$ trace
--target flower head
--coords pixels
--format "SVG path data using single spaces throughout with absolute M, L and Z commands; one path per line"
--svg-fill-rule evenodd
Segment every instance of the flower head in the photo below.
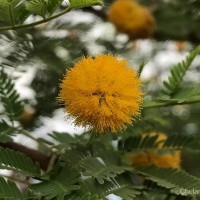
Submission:
M 133 165 L 136 166 L 147 166 L 154 165 L 161 168 L 179 168 L 180 166 L 181 158 L 180 160 L 181 154 L 181 152 L 176 150 L 172 151 L 166 153 L 160 152 L 162 150 L 164 141 L 167 139 L 167 135 L 160 133 L 158 136 L 156 141 L 157 145 L 157 149 L 140 153 L 135 153 L 131 155 L 131 160 Z M 153 132 L 149 134 L 151 138 L 151 136 L 155 136 L 156 134 Z M 144 136 L 148 135 L 145 132 Z
M 108 17 L 109 21 L 113 23 L 119 31 L 128 34 L 130 38 L 134 39 L 141 38 L 146 38 L 150 37 L 153 33 L 155 28 L 155 22 L 154 18 L 148 9 L 140 5 L 136 2 L 133 0 L 116 0 L 111 6 L 108 12 Z
M 132 162 L 134 166 L 147 166 L 154 165 L 160 168 L 179 168 L 180 166 L 180 151 L 176 151 L 173 153 L 166 153 L 164 154 L 152 151 L 150 151 L 146 152 L 137 154 L 133 154 L 131 159 L 132 159 L 133 162 Z
M 99 55 L 93 59 L 92 57 L 82 58 L 72 69 L 68 71 L 60 86 L 61 90 L 59 96 L 59 101 L 64 102 L 65 108 L 69 115 L 73 117 L 76 125 L 80 125 L 85 127 L 88 126 L 100 133 L 108 131 L 114 132 L 125 129 L 127 124 L 131 124 L 134 117 L 139 115 L 140 107 L 142 100 L 142 93 L 140 89 L 140 80 L 133 68 L 129 67 L 125 59 L 121 60 L 114 56 L 110 55 Z

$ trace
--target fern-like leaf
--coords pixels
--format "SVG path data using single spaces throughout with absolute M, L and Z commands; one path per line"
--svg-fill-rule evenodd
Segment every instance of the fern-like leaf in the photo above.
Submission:
M 71 150 L 67 150 L 61 157 L 61 159 L 65 161 L 67 163 L 73 168 L 79 169 L 81 163 L 90 156 L 89 154 L 84 151 L 86 150 L 80 149 L 75 149 Z
M 110 194 L 114 194 L 119 196 L 127 200 L 131 200 L 135 197 L 141 193 L 141 190 L 143 187 L 135 185 L 128 180 L 126 178 L 126 180 L 120 177 L 116 179 L 112 179 L 112 181 L 110 182 L 105 182 L 105 183 L 100 185 L 95 181 L 91 179 L 83 180 L 81 183 L 81 190 L 83 194 L 87 192 L 91 193 L 92 194 L 96 194 L 102 197 L 105 197 Z
M 0 141 L 4 143 L 5 141 L 5 143 L 13 140 L 12 139 L 10 136 L 12 136 L 16 129 L 13 127 L 8 125 L 6 121 L 2 120 L 1 122 L 0 120 Z
M 25 175 L 38 176 L 40 175 L 40 169 L 38 165 L 34 165 L 33 161 L 28 157 L 22 153 L 18 152 L 8 149 L 0 148 L 0 168 L 3 169 L 13 170 Z
M 50 180 L 46 180 L 38 184 L 33 185 L 31 188 L 32 191 L 38 196 L 46 197 L 46 199 L 50 199 L 55 198 L 58 200 L 64 200 L 65 196 L 69 194 L 71 194 L 72 191 L 77 190 L 80 188 L 79 185 L 77 185 L 79 177 L 79 172 L 67 166 L 65 166 L 58 175 Z
M 12 81 L 8 76 L 3 70 L 0 70 L 0 100 L 3 104 L 3 105 L 8 116 L 12 122 L 16 119 L 21 115 L 23 110 L 22 101 L 20 101 L 19 96 L 19 95 L 15 89 L 14 87 L 14 83 Z
M 196 85 L 195 87 L 193 86 L 188 87 L 184 88 L 179 88 L 181 89 L 177 90 L 176 94 L 174 95 L 172 100 L 174 100 L 178 102 L 179 103 L 187 103 L 187 101 L 193 101 L 198 100 L 199 102 L 200 98 L 200 85 Z
M 29 54 L 33 48 L 32 42 L 30 40 L 27 35 L 20 33 L 19 35 L 18 33 L 13 31 L 8 31 L 10 32 L 4 32 L 4 34 L 0 34 L 0 46 L 4 46 L 4 51 L 7 53 L 1 53 L 1 57 L 0 64 L 1 65 L 0 69 L 6 67 L 7 66 L 15 68 L 21 64 L 22 64 L 26 63 L 29 59 Z M 19 11 L 18 15 L 19 17 L 23 17 L 21 12 Z
M 83 175 L 87 177 L 87 176 L 95 178 L 98 182 L 99 184 L 103 184 L 105 180 L 110 181 L 119 174 L 123 173 L 125 171 L 122 167 L 115 165 L 106 165 L 103 161 L 102 159 L 94 157 L 87 157 L 81 164 L 81 166 L 84 170 Z
M 144 150 L 148 150 L 156 148 L 158 148 L 159 143 L 163 141 L 161 141 L 158 142 L 157 140 L 158 136 L 157 135 L 153 136 L 150 136 L 146 135 L 145 137 L 141 136 L 131 136 L 125 139 L 121 139 L 119 142 L 118 147 L 120 151 L 127 151 Z M 162 148 L 165 149 L 165 148 L 172 149 L 180 149 L 183 147 L 190 146 L 191 142 L 195 140 L 194 138 L 186 135 L 169 135 L 165 141 L 164 140 L 162 144 Z
M 0 198 L 8 200 L 23 200 L 25 199 L 20 191 L 15 184 L 16 183 L 14 183 L 10 181 L 4 181 L 6 180 L 2 177 L 0 177 Z
M 77 141 L 74 137 L 67 133 L 60 133 L 53 131 L 55 132 L 50 133 L 52 134 L 47 134 L 59 143 L 59 145 L 58 146 L 62 148 L 62 147 L 67 149 L 67 147 L 71 144 L 77 143 Z
M 178 135 L 168 135 L 167 139 L 163 142 L 163 148 L 167 148 L 174 149 L 172 148 L 179 149 L 184 147 L 188 147 L 192 148 L 191 145 L 191 143 L 195 141 L 195 137 L 193 137 L 185 135 L 180 135 L 176 134 Z
M 197 48 L 190 53 L 191 54 L 187 56 L 185 60 L 181 62 L 174 66 L 171 70 L 170 77 L 169 75 L 168 81 L 164 81 L 163 83 L 165 87 L 163 91 L 163 92 L 169 96 L 173 96 L 176 91 L 179 87 L 182 81 L 184 76 L 195 58 L 200 52 L 200 46 L 197 47 Z
M 173 169 L 169 168 L 165 168 L 147 167 L 141 167 L 137 169 L 136 168 L 136 173 L 143 174 L 147 180 L 150 180 L 156 183 L 157 183 L 157 185 L 167 189 L 171 191 L 170 192 L 177 195 L 181 195 L 181 189 L 183 188 L 189 190 L 199 190 L 200 184 L 200 179 L 193 176 L 182 170 Z

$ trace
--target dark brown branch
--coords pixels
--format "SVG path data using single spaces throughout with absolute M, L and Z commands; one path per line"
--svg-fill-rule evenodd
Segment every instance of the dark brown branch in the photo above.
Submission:
M 29 157 L 34 161 L 32 162 L 38 162 L 40 165 L 41 169 L 46 170 L 47 170 L 49 163 L 51 159 L 51 156 L 45 155 L 45 154 L 33 149 L 31 149 L 20 144 L 14 143 L 15 142 L 10 142 L 8 143 L 0 143 L 0 147 L 1 146 L 5 148 L 8 148 L 23 153 Z

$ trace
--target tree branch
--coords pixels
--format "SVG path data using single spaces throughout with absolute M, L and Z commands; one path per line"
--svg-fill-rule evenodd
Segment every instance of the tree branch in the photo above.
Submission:
M 160 101 L 153 100 L 151 101 L 145 101 L 142 106 L 143 109 L 155 108 L 162 107 L 177 105 L 192 104 L 196 103 L 200 103 L 200 97 L 195 97 L 197 98 L 188 98 L 187 100 L 183 101 L 180 102 L 180 100 L 172 99 L 167 101 L 167 100 L 162 102 Z

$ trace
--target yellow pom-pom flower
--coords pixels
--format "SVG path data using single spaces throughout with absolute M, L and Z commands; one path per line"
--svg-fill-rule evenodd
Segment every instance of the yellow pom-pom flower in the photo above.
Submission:
M 111 4 L 111 5 L 108 11 L 108 20 L 114 24 L 118 31 L 128 34 L 130 38 L 135 39 L 143 38 L 147 38 L 151 36 L 154 32 L 155 28 L 155 21 L 153 16 L 150 11 L 146 8 L 140 5 L 136 2 L 133 0 L 118 0 Z
M 117 57 L 110 55 L 99 55 L 94 58 L 91 57 L 83 58 L 72 68 L 67 72 L 60 86 L 61 90 L 58 99 L 59 101 L 64 103 L 65 109 L 70 116 L 73 117 L 76 125 L 80 125 L 84 127 L 89 127 L 99 133 L 108 132 L 116 132 L 125 129 L 126 125 L 131 123 L 134 118 L 139 115 L 140 107 L 142 100 L 142 96 L 143 94 L 140 88 L 141 82 L 133 68 L 128 65 L 126 60 L 117 58 Z
M 158 136 L 156 141 L 157 145 L 157 149 L 156 149 L 153 151 L 148 151 L 140 153 L 135 153 L 131 155 L 131 159 L 133 166 L 147 166 L 154 165 L 160 168 L 180 168 L 181 156 L 181 155 L 180 151 L 174 150 L 173 152 L 167 153 L 159 152 L 159 150 L 162 150 L 163 144 L 163 142 L 167 139 L 167 135 L 160 133 Z M 149 136 L 154 136 L 157 134 L 155 133 L 150 133 Z M 145 132 L 144 137 L 147 135 Z

